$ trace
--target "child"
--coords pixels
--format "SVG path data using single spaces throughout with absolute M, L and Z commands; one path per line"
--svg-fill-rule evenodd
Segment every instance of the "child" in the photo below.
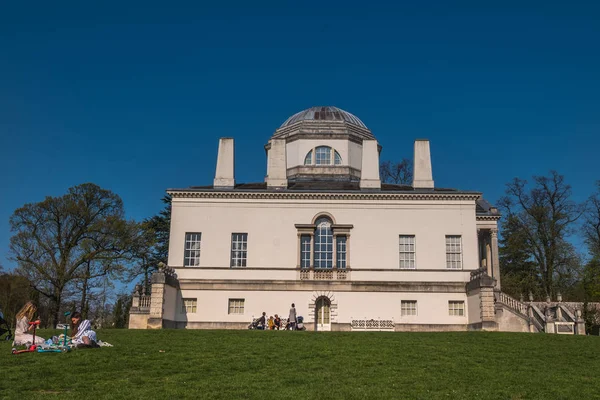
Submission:
M 79 345 L 83 344 L 91 346 L 96 346 L 97 339 L 96 334 L 91 328 L 91 324 L 89 320 L 82 320 L 82 315 L 78 312 L 74 312 L 71 317 L 71 326 L 72 344 Z
M 16 322 L 15 337 L 13 346 L 32 344 L 42 344 L 46 341 L 43 338 L 36 335 L 35 339 L 35 343 L 33 343 L 33 335 L 28 332 L 33 329 L 33 325 L 29 325 L 37 310 L 37 308 L 33 302 L 28 301 L 16 315 L 17 324 Z
M 274 323 L 274 328 L 278 330 L 281 328 L 281 318 L 277 315 L 279 314 L 275 314 Z
M 268 328 L 269 330 L 273 330 L 274 328 L 274 321 L 273 316 L 270 316 L 268 322 Z

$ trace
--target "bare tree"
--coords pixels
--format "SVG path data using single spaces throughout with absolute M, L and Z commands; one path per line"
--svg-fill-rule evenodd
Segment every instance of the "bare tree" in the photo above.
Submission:
M 89 262 L 113 264 L 124 256 L 128 247 L 127 228 L 122 201 L 119 196 L 94 184 L 88 183 L 70 188 L 67 194 L 59 197 L 47 197 L 43 202 L 27 204 L 16 210 L 10 219 L 11 228 L 14 234 L 11 238 L 10 249 L 12 257 L 18 264 L 17 272 L 28 278 L 35 290 L 51 300 L 51 312 L 54 326 L 59 320 L 59 311 L 66 290 L 85 274 L 85 269 Z
M 404 158 L 399 162 L 384 161 L 380 165 L 380 178 L 382 183 L 389 183 L 403 185 L 411 185 L 413 177 L 412 164 L 410 160 Z
M 532 188 L 527 188 L 527 181 L 516 178 L 507 185 L 506 196 L 499 200 L 499 204 L 505 214 L 513 223 L 523 238 L 525 251 L 536 265 L 538 278 L 543 292 L 548 296 L 554 296 L 558 285 L 562 282 L 570 282 L 573 270 L 578 266 L 578 260 L 574 247 L 566 240 L 573 233 L 574 223 L 583 213 L 583 205 L 577 204 L 571 200 L 571 187 L 564 182 L 564 177 L 553 170 L 548 178 L 538 176 L 533 178 L 534 183 Z

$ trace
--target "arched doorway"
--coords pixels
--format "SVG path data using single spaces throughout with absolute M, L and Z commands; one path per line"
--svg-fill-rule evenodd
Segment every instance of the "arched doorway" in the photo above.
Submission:
M 315 331 L 331 331 L 331 304 L 330 299 L 324 296 L 320 296 L 317 300 L 315 304 Z

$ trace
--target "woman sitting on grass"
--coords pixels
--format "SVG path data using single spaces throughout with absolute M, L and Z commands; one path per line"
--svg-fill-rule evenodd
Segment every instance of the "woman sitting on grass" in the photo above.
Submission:
M 71 335 L 72 343 L 76 345 L 84 345 L 96 347 L 97 343 L 96 333 L 91 329 L 91 324 L 89 320 L 82 320 L 82 315 L 78 312 L 74 312 L 71 317 Z
M 16 315 L 17 324 L 16 322 L 15 338 L 12 346 L 17 346 L 31 344 L 43 344 L 45 340 L 42 338 L 36 335 L 35 339 L 35 343 L 33 343 L 33 335 L 28 332 L 33 330 L 33 325 L 29 325 L 37 310 L 36 305 L 29 300 Z

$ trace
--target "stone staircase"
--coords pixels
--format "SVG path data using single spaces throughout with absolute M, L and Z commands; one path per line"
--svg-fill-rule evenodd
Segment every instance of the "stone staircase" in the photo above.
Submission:
M 572 334 L 585 335 L 585 324 L 581 316 L 581 312 L 576 303 L 563 303 L 560 298 L 558 302 L 526 302 L 518 300 L 500 291 L 495 291 L 494 295 L 496 316 L 496 320 L 500 331 L 525 332 L 540 332 L 558 334 Z

